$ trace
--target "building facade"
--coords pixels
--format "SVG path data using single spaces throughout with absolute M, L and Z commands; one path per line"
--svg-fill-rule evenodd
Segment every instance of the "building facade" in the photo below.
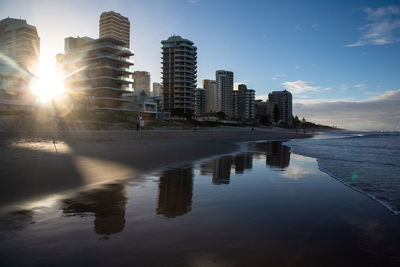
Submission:
M 205 89 L 201 88 L 197 88 L 195 92 L 195 115 L 198 116 L 206 112 L 206 93 Z
M 129 49 L 130 45 L 130 23 L 128 18 L 123 16 L 120 14 L 113 11 L 104 12 L 100 15 L 99 26 L 99 37 L 101 38 L 109 36 L 122 40 L 124 42 L 123 46 Z
M 32 74 L 36 73 L 39 62 L 40 50 L 40 39 L 38 35 L 36 27 L 31 25 L 27 24 L 26 20 L 10 18 L 7 18 L 0 21 L 0 110 L 31 110 L 35 100 L 31 92 L 30 86 L 30 82 L 33 76 Z
M 218 92 L 217 83 L 215 80 L 210 80 L 206 79 L 202 81 L 206 96 L 206 112 L 217 112 L 221 111 L 221 93 L 219 90 Z
M 162 87 L 161 83 L 153 82 L 153 85 L 152 96 L 161 96 L 162 94 Z
M 286 90 L 282 91 L 274 91 L 268 95 L 268 101 L 271 103 L 278 105 L 280 118 L 280 122 L 287 123 L 290 127 L 292 124 L 292 94 Z
M 142 90 L 146 91 L 147 95 L 150 96 L 150 81 L 151 83 L 150 73 L 146 71 L 135 71 L 132 76 L 133 78 L 133 89 L 136 90 Z
M 195 107 L 195 92 L 197 81 L 197 49 L 191 40 L 184 39 L 179 36 L 174 36 L 162 41 L 162 79 L 164 102 L 164 109 L 170 112 L 172 116 L 190 116 L 194 113 Z
M 126 43 L 114 37 L 107 36 L 99 39 L 94 39 L 87 37 L 80 37 L 76 38 L 70 37 L 65 39 L 65 54 L 61 54 L 57 55 L 57 62 L 66 74 L 70 74 L 65 82 L 73 104 L 74 109 L 90 111 L 98 111 L 106 113 L 111 113 L 124 110 L 122 104 L 128 100 L 122 98 L 122 94 L 130 92 L 129 88 L 132 83 L 130 67 L 134 64 L 130 58 L 133 54 L 129 49 L 125 48 Z
M 243 121 L 249 121 L 255 119 L 255 91 L 252 89 L 247 89 L 247 86 L 243 84 L 238 84 L 238 90 L 232 91 L 232 118 L 236 120 Z
M 221 101 L 220 99 L 221 107 L 221 111 L 223 111 L 224 112 L 228 119 L 233 117 L 232 102 L 232 94 L 234 86 L 233 82 L 234 78 L 233 72 L 224 70 L 217 70 L 216 73 L 217 90 L 221 93 Z

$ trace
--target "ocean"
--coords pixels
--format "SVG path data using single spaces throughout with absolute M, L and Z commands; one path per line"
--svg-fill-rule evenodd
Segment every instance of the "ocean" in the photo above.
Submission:
M 286 145 L 290 146 L 292 152 L 317 159 L 320 170 L 326 173 L 355 190 L 367 195 L 398 215 L 400 214 L 400 132 L 366 132 L 344 131 L 337 131 L 335 132 L 327 132 L 321 133 L 310 139 L 294 140 L 287 142 Z

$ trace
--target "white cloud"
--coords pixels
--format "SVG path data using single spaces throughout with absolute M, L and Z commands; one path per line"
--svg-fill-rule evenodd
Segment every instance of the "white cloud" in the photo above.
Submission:
M 296 70 L 300 69 L 301 67 L 297 65 L 293 68 Z
M 272 80 L 278 80 L 287 76 L 286 74 L 280 73 L 276 73 L 272 78 Z
M 318 86 L 312 86 L 310 82 L 302 81 L 303 80 L 298 80 L 296 81 L 291 81 L 283 82 L 282 84 L 286 90 L 290 91 L 293 94 L 301 94 L 307 92 L 315 92 L 325 90 L 329 90 L 332 88 L 326 88 Z
M 353 101 L 345 99 L 339 100 L 294 100 L 293 109 L 293 114 L 311 121 L 327 125 L 334 125 L 343 128 L 355 130 L 400 130 L 400 88 L 399 90 L 387 91 L 379 96 L 375 96 L 363 101 Z
M 400 6 L 388 6 L 375 9 L 369 8 L 364 8 L 363 10 L 366 15 L 366 20 L 369 22 L 359 29 L 363 32 L 361 37 L 356 42 L 345 45 L 345 47 L 355 47 L 369 45 L 384 45 L 399 42 L 400 38 L 396 35 L 396 31 L 400 30 Z
M 341 84 L 339 88 L 341 91 L 347 91 L 349 88 L 349 86 L 345 84 Z
M 287 178 L 296 180 L 298 179 L 302 179 L 309 176 L 309 175 L 313 173 L 313 170 L 309 168 L 306 168 L 294 165 L 290 165 L 289 168 L 285 169 L 281 174 L 283 176 Z
M 359 83 L 352 86 L 360 90 L 364 90 L 368 87 L 366 85 L 362 83 Z
M 187 0 L 187 3 L 191 4 L 195 4 L 199 1 L 197 0 Z
M 294 28 L 297 30 L 301 30 L 301 25 L 300 24 L 296 24 Z
M 266 101 L 268 98 L 268 94 L 264 95 L 256 95 L 255 98 L 257 100 L 261 100 Z

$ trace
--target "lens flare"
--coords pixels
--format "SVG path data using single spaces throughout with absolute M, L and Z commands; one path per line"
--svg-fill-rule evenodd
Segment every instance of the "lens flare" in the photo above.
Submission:
M 32 86 L 31 86 L 33 94 L 36 96 L 38 103 L 48 103 L 54 100 L 59 100 L 63 95 L 64 91 L 64 87 L 63 78 L 54 65 L 54 63 L 48 62 L 41 62 L 37 75 L 37 79 L 34 80 Z

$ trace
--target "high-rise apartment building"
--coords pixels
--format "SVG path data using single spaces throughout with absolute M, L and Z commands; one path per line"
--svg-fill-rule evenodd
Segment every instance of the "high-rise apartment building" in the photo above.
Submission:
M 129 49 L 130 45 L 130 23 L 128 18 L 123 16 L 120 14 L 113 11 L 104 12 L 100 15 L 99 28 L 99 37 L 102 38 L 107 36 L 111 36 L 121 40 L 124 42 L 123 46 Z
M 153 87 L 152 96 L 156 97 L 157 96 L 161 96 L 162 94 L 162 87 L 161 83 L 153 82 Z
M 282 91 L 274 91 L 268 95 L 268 101 L 271 103 L 277 104 L 279 109 L 280 121 L 289 124 L 287 125 L 292 125 L 292 94 L 286 90 Z
M 148 94 L 146 95 L 150 96 L 150 82 L 151 78 L 150 77 L 150 73 L 146 71 L 135 71 L 132 76 L 133 78 L 133 89 L 136 90 L 143 90 Z
M 196 116 L 198 116 L 206 112 L 206 93 L 205 89 L 201 88 L 197 88 L 195 92 L 195 112 Z
M 32 73 L 36 73 L 36 69 L 39 63 L 40 45 L 40 39 L 38 35 L 36 27 L 31 25 L 27 24 L 26 20 L 10 18 L 7 18 L 0 21 L 0 109 L 25 110 L 30 110 L 34 101 L 30 88 L 30 81 L 32 77 Z
M 232 96 L 232 118 L 237 120 L 246 121 L 253 120 L 255 115 L 255 91 L 252 89 L 247 89 L 247 86 L 243 84 L 239 84 L 238 86 L 238 90 L 233 91 Z
M 181 116 L 189 116 L 194 113 L 195 105 L 195 91 L 197 80 L 197 49 L 191 40 L 184 39 L 179 36 L 174 36 L 162 41 L 162 78 L 164 102 L 164 110 L 171 112 L 172 116 L 176 115 Z
M 232 118 L 233 114 L 232 105 L 232 95 L 234 83 L 233 82 L 233 72 L 224 70 L 217 70 L 216 73 L 217 90 L 221 92 L 221 109 L 226 115 L 228 119 Z
M 254 120 L 255 118 L 255 90 L 251 89 L 248 89 L 247 91 L 248 109 L 248 119 L 250 120 Z
M 59 54 L 57 57 L 57 63 L 61 66 L 65 73 L 70 74 L 66 80 L 66 85 L 72 94 L 74 109 L 97 111 L 108 113 L 124 110 L 121 104 L 129 100 L 122 98 L 122 94 L 130 92 L 129 87 L 133 82 L 130 77 L 132 73 L 129 68 L 134 64 L 129 58 L 134 54 L 128 49 L 124 47 L 126 43 L 119 39 L 109 36 L 97 39 L 93 39 L 88 37 L 76 38 L 70 37 L 65 39 L 65 55 Z
M 204 90 L 205 88 L 206 94 L 206 112 L 217 112 L 221 111 L 221 93 L 218 89 L 217 86 L 217 82 L 214 80 L 210 80 L 206 79 L 202 81 L 203 85 Z

